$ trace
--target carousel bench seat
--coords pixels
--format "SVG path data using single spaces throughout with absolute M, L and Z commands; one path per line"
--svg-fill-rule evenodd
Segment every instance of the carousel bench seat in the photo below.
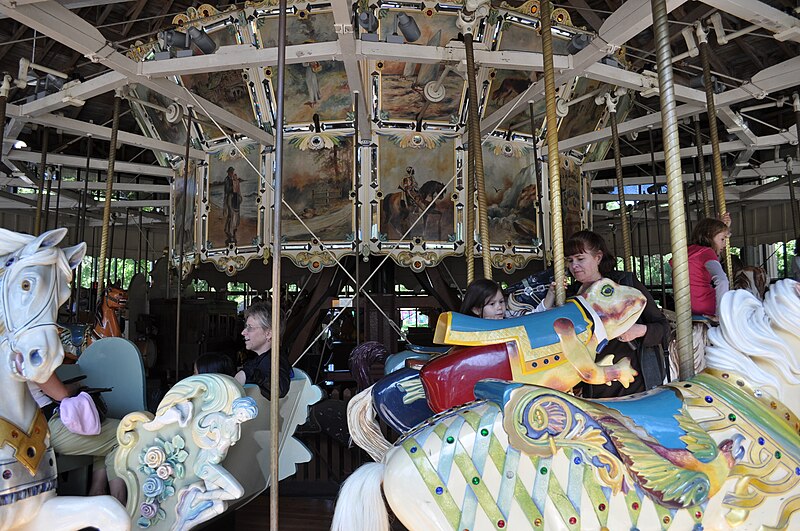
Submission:
M 230 377 L 214 374 L 191 376 L 177 383 L 164 397 L 155 415 L 144 412 L 131 413 L 123 419 L 118 432 L 120 445 L 116 455 L 115 468 L 118 475 L 125 480 L 129 492 L 127 509 L 134 528 L 141 527 L 156 529 L 187 529 L 207 522 L 226 512 L 242 506 L 263 492 L 269 485 L 270 438 L 269 425 L 269 401 L 262 396 L 257 386 L 242 387 Z M 279 480 L 295 473 L 297 463 L 310 461 L 311 452 L 292 436 L 298 426 L 306 421 L 309 405 L 321 399 L 321 392 L 302 371 L 295 370 L 289 393 L 280 403 L 281 422 Z

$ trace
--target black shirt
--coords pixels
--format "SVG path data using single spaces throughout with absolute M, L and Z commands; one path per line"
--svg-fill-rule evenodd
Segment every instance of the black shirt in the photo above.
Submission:
M 263 396 L 268 399 L 270 398 L 271 358 L 271 351 L 268 351 L 253 358 L 248 360 L 243 364 L 242 369 L 246 378 L 246 383 L 258 385 Z M 282 349 L 279 358 L 279 395 L 282 399 L 289 391 L 291 376 L 291 367 L 288 360 L 288 353 Z

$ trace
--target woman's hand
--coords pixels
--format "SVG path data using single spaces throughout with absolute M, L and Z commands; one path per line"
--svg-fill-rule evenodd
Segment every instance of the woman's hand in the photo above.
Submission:
M 730 212 L 726 212 L 719 216 L 719 220 L 723 222 L 726 226 L 730 227 L 732 222 Z
M 618 338 L 619 340 L 625 342 L 629 342 L 645 335 L 647 331 L 647 326 L 643 324 L 634 324 L 628 331 L 622 334 Z

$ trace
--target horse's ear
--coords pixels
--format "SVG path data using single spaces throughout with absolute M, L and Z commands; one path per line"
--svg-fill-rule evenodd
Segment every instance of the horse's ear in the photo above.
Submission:
M 61 242 L 67 233 L 67 228 L 58 228 L 43 233 L 26 244 L 21 256 L 30 256 L 43 247 L 51 247 L 56 245 Z
M 71 269 L 75 269 L 81 262 L 87 250 L 87 246 L 85 242 L 79 244 L 72 247 L 66 248 L 64 250 L 67 260 Z

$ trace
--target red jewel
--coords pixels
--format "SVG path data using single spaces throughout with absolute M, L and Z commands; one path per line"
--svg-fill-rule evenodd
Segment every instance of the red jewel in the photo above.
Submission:
M 606 505 L 602 503 L 598 507 L 600 511 L 605 511 L 606 507 Z
M 633 502 L 632 505 L 632 509 L 634 510 L 638 510 L 639 508 L 639 504 L 637 502 Z
M 574 516 L 569 518 L 569 524 L 571 525 L 575 525 L 577 522 L 576 516 L 575 518 Z
M 497 524 L 497 525 L 499 528 L 503 528 L 505 527 L 505 523 L 504 520 L 499 520 Z
M 700 519 L 702 516 L 702 512 L 700 511 L 698 511 L 695 513 L 695 517 L 698 519 Z

